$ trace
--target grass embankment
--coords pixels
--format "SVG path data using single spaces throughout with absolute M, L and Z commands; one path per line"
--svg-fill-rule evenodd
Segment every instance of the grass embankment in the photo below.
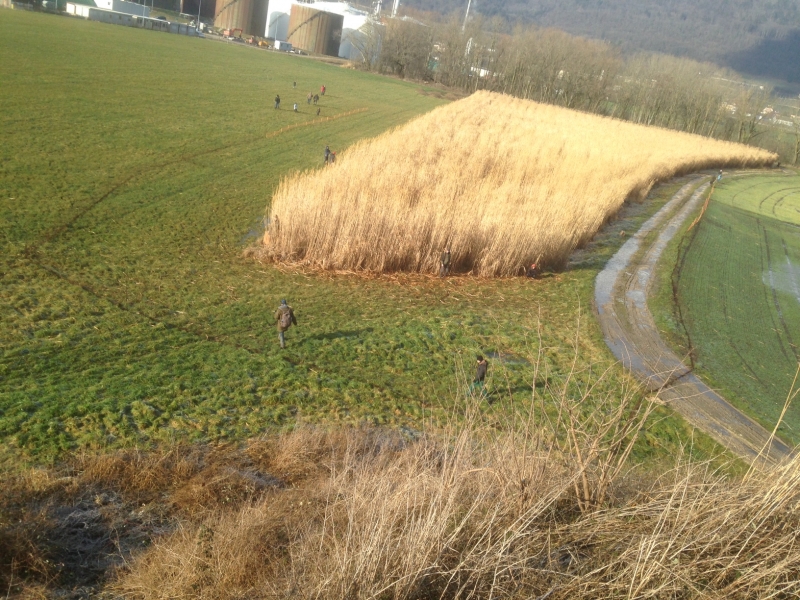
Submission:
M 359 143 L 324 171 L 287 177 L 276 192 L 269 210 L 275 218 L 264 239 L 267 255 L 281 262 L 299 262 L 324 268 L 381 272 L 403 271 L 436 273 L 443 248 L 452 248 L 454 271 L 487 276 L 521 276 L 532 262 L 562 268 L 573 250 L 589 241 L 627 199 L 642 199 L 657 181 L 714 166 L 761 166 L 775 162 L 777 156 L 764 150 L 661 129 L 642 126 L 487 92 L 478 92 L 463 100 L 441 107 L 380 138 Z
M 559 382 L 572 370 L 574 340 L 580 349 L 573 381 L 581 385 L 608 364 L 608 353 L 589 314 L 594 274 L 620 243 L 614 229 L 599 239 L 575 270 L 536 282 L 518 280 L 499 282 L 402 277 L 370 280 L 319 276 L 259 267 L 241 258 L 242 250 L 261 234 L 264 200 L 286 172 L 320 166 L 325 143 L 336 149 L 375 134 L 442 103 L 417 86 L 254 49 L 40 14 L 0 10 L 2 132 L 1 195 L 0 435 L 5 456 L 46 462 L 77 449 L 100 449 L 186 440 L 239 440 L 300 422 L 421 426 L 429 418 L 444 421 L 460 401 L 456 389 L 478 351 L 505 357 L 492 360 L 491 387 L 521 401 L 530 396 L 533 374 L 528 359 L 543 349 L 550 378 Z M 671 453 L 688 432 L 680 421 L 669 418 L 654 425 L 641 447 L 642 453 Z M 300 320 L 284 353 L 279 352 L 271 317 L 281 297 L 289 298 Z M 329 91 L 321 100 L 322 117 L 368 110 L 335 120 L 317 120 L 302 99 L 323 82 Z M 630 206 L 630 219 L 618 225 L 630 231 L 670 193 L 668 189 L 643 206 Z M 625 385 L 628 377 L 616 370 L 602 383 L 609 392 Z M 271 108 L 276 92 L 286 104 L 300 100 L 301 113 Z
M 687 232 L 689 223 L 666 251 L 657 288 L 651 306 L 658 326 L 682 354 L 692 361 L 698 373 L 735 405 L 771 430 L 778 420 L 798 366 L 797 330 L 800 325 L 800 242 L 797 238 L 797 227 L 800 223 L 800 177 L 775 174 L 725 178 L 717 185 L 706 213 L 695 227 Z M 787 412 L 778 434 L 788 441 L 800 444 L 800 406 L 795 402 Z

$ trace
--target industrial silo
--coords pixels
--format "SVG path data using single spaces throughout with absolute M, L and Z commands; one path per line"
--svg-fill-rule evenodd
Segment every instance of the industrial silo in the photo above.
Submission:
M 219 29 L 241 29 L 243 34 L 252 34 L 251 28 L 254 0 L 217 0 L 215 15 L 214 26 Z
M 266 33 L 268 10 L 268 0 L 253 0 L 252 7 L 252 12 L 250 21 L 248 34 L 255 35 L 261 37 L 268 37 Z
M 296 4 L 291 7 L 288 36 L 287 41 L 295 47 L 309 52 L 337 57 L 341 40 L 344 16 L 315 9 L 309 6 Z

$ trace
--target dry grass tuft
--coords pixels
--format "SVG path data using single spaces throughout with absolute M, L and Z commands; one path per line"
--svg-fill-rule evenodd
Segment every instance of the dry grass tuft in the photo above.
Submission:
M 564 265 L 571 251 L 587 242 L 627 199 L 642 199 L 655 183 L 680 174 L 709 168 L 762 166 L 773 163 L 777 156 L 759 149 L 656 128 L 642 126 L 481 91 L 468 98 L 440 108 L 378 138 L 356 144 L 326 169 L 290 176 L 280 183 L 270 206 L 271 224 L 264 238 L 266 258 L 336 270 L 382 272 L 402 271 L 436 273 L 441 249 L 451 247 L 454 271 L 484 276 L 522 275 L 524 267 L 535 261 L 556 267 Z

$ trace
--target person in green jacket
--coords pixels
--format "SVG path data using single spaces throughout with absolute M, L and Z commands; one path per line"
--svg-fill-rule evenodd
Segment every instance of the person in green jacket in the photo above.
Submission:
M 285 299 L 282 299 L 279 307 L 275 313 L 274 317 L 277 323 L 278 335 L 281 349 L 285 349 L 285 332 L 293 325 L 297 325 L 297 321 L 292 308 L 287 303 Z

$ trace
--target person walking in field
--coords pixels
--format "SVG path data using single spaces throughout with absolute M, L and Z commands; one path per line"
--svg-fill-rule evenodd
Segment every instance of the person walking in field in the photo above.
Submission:
M 298 104 L 296 103 L 294 103 L 293 108 L 294 112 L 298 112 Z
M 316 113 L 317 116 L 320 116 L 321 109 L 318 106 Z
M 324 152 L 324 160 L 325 164 L 328 164 L 330 158 L 331 152 L 329 148 L 330 147 L 326 145 Z
M 319 100 L 319 95 L 317 94 L 315 94 L 313 100 L 314 105 L 318 105 L 317 104 Z
M 476 359 L 476 376 L 469 388 L 469 394 L 478 389 L 481 396 L 485 395 L 485 380 L 488 369 L 488 362 L 482 355 L 477 355 Z
M 275 103 L 274 108 L 277 109 L 279 109 L 280 103 L 280 96 L 278 95 L 277 94 L 274 101 Z
M 309 92 L 307 96 L 307 104 L 310 105 L 312 100 L 313 96 L 311 92 Z
M 716 180 L 717 182 L 721 181 L 723 173 L 724 172 L 720 169 L 717 175 Z
M 285 349 L 285 332 L 293 325 L 297 325 L 297 321 L 292 308 L 288 305 L 286 300 L 282 299 L 279 307 L 275 313 L 274 317 L 277 323 L 277 330 L 281 349 Z
M 329 157 L 329 162 L 330 164 L 334 164 L 336 161 L 336 153 L 334 150 Z
M 322 96 L 324 96 L 326 91 L 326 88 L 323 84 L 320 89 L 320 92 Z
M 449 248 L 446 248 L 442 253 L 440 259 L 440 266 L 439 277 L 445 277 L 449 275 L 451 263 L 451 253 Z

